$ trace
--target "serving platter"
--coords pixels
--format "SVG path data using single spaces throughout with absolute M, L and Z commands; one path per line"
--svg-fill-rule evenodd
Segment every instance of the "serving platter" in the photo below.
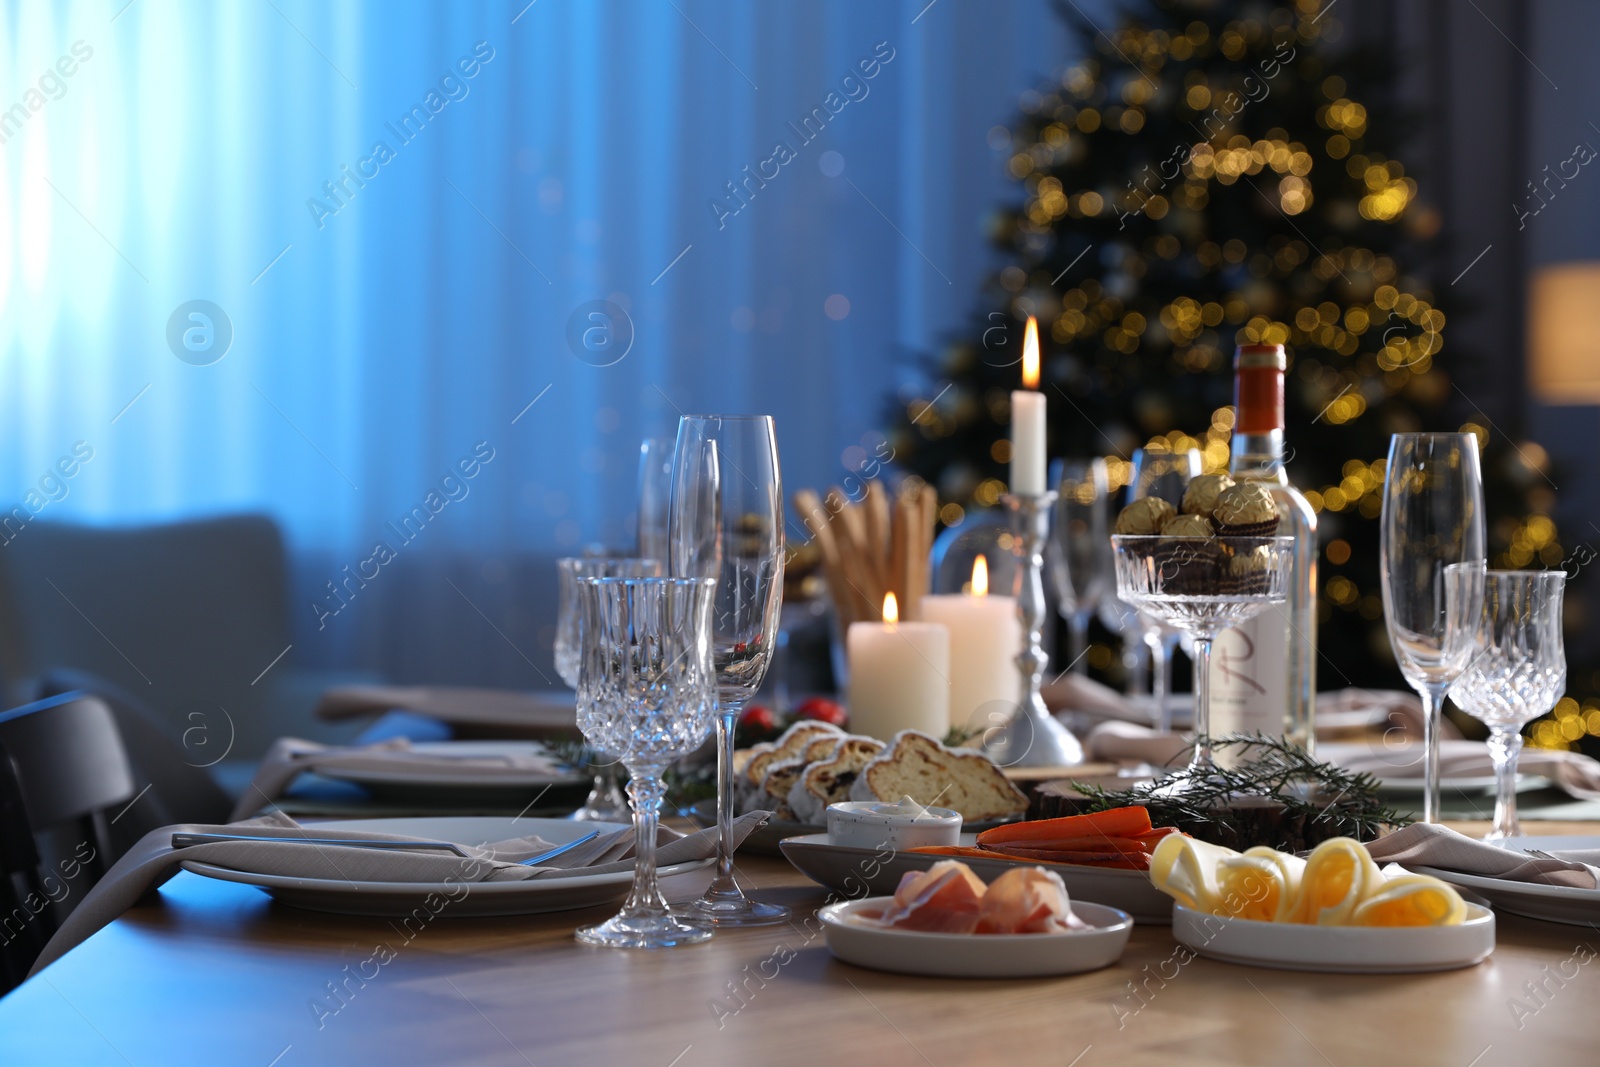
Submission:
M 832 904 L 818 911 L 829 950 L 840 960 L 857 966 L 912 975 L 966 978 L 1019 978 L 1075 974 L 1099 969 L 1115 963 L 1122 956 L 1133 925 L 1133 918 L 1119 909 L 1073 900 L 1072 911 L 1093 928 L 1062 933 L 1016 934 L 953 934 L 883 928 L 862 924 L 861 917 L 879 915 L 893 897 L 875 897 Z
M 924 870 L 949 857 L 933 854 L 829 845 L 826 832 L 788 838 L 780 843 L 781 852 L 799 871 L 819 884 L 855 900 L 870 896 L 892 896 L 904 873 Z M 1164 925 L 1172 921 L 1173 900 L 1153 886 L 1146 871 L 1046 863 L 1045 868 L 1060 875 L 1075 908 L 1081 902 L 1101 904 L 1127 912 L 1138 922 Z M 1014 867 L 1036 865 L 1031 861 L 997 856 L 993 859 L 960 857 L 961 861 L 987 882 Z M 975 834 L 962 834 L 962 845 L 975 846 Z
M 800 836 L 826 834 L 826 826 L 779 819 L 775 817 L 750 834 L 740 846 L 740 851 L 749 854 L 777 857 L 786 856 L 780 847 L 784 840 Z M 692 820 L 700 829 L 716 826 L 716 803 L 713 798 L 696 802 L 687 812 Z M 966 829 L 974 833 L 1016 820 L 989 820 L 966 824 Z
M 1277 969 L 1333 973 L 1398 974 L 1451 970 L 1471 966 L 1490 956 L 1495 946 L 1495 916 L 1491 910 L 1469 902 L 1467 918 L 1458 926 L 1398 927 L 1330 926 L 1272 922 L 1216 916 L 1175 904 L 1171 915 L 1175 940 L 1202 956 L 1225 962 Z
M 258 887 L 282 904 L 307 910 L 350 915 L 390 917 L 412 916 L 420 909 L 434 917 L 476 917 L 525 915 L 615 905 L 627 895 L 633 880 L 633 869 L 597 874 L 553 874 L 527 880 L 461 883 L 382 882 L 309 878 L 251 872 L 185 859 L 179 866 L 193 874 Z M 370 831 L 401 834 L 468 845 L 534 835 L 557 846 L 595 830 L 609 832 L 628 828 L 622 824 L 535 818 L 475 817 L 423 817 L 320 822 L 316 828 L 328 831 Z M 711 858 L 660 867 L 662 877 L 699 870 L 713 863 Z

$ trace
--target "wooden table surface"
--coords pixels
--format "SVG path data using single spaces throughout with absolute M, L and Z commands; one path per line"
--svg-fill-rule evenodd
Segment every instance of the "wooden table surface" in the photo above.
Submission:
M 410 943 L 384 920 L 323 915 L 279 906 L 254 889 L 184 873 L 161 889 L 161 901 L 134 909 L 0 1002 L 0 1064 L 238 1065 L 280 1067 L 314 1064 L 632 1065 L 686 1067 L 703 1064 L 1050 1064 L 1085 1067 L 1103 1064 L 1435 1064 L 1453 1067 L 1600 1062 L 1600 931 L 1500 915 L 1496 954 L 1478 967 L 1440 974 L 1383 977 L 1303 974 L 1193 960 L 1179 966 L 1168 927 L 1137 927 L 1121 963 L 1096 973 L 1050 980 L 988 981 L 921 979 L 859 969 L 831 959 L 813 923 L 721 933 L 708 944 L 655 953 L 595 949 L 576 944 L 570 931 L 611 909 L 509 919 L 438 919 Z M 746 881 L 807 917 L 827 896 L 782 861 L 752 857 L 739 861 Z M 673 899 L 692 898 L 706 878 L 697 872 L 668 882 Z M 1535 833 L 1598 833 L 1600 825 L 1547 823 L 1528 826 Z M 394 953 L 383 965 L 366 964 L 382 944 Z

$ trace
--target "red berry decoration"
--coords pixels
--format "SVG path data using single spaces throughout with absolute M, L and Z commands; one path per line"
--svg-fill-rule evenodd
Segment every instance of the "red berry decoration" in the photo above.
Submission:
M 823 697 L 815 696 L 803 700 L 795 709 L 795 718 L 816 720 L 840 727 L 846 726 L 848 717 L 845 709 L 839 702 Z
M 774 733 L 778 731 L 779 724 L 777 717 L 771 709 L 765 706 L 757 704 L 752 704 L 745 709 L 738 719 L 738 727 L 743 730 L 762 733 Z

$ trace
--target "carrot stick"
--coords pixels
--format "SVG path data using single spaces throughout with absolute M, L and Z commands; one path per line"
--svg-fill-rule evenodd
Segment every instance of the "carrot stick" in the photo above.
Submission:
M 1071 852 L 1106 852 L 1131 853 L 1148 852 L 1154 846 L 1146 845 L 1141 838 L 1107 837 L 1087 837 L 1067 838 L 1036 842 L 997 844 L 981 846 L 989 851 L 1011 855 L 1030 856 L 1036 854 Z
M 982 846 L 1023 842 L 1046 842 L 1085 837 L 1136 837 L 1153 829 L 1146 807 L 1135 805 L 1096 813 L 1008 824 L 992 828 L 979 834 L 977 840 Z

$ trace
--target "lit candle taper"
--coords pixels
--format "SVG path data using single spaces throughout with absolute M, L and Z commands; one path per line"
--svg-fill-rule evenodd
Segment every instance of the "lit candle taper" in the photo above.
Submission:
M 1046 399 L 1038 389 L 1040 378 L 1040 353 L 1036 319 L 1031 316 L 1027 319 L 1022 360 L 1023 389 L 1011 392 L 1011 444 L 1010 491 L 1016 495 L 1037 496 L 1046 491 Z

